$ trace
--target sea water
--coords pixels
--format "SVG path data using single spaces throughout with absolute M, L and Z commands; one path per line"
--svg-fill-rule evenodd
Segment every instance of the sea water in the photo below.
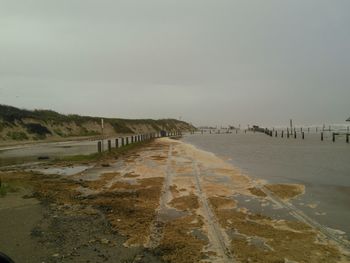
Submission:
M 262 133 L 242 132 L 229 134 L 197 134 L 184 136 L 183 140 L 204 150 L 212 152 L 230 162 L 244 173 L 256 179 L 263 179 L 270 183 L 293 183 L 305 185 L 306 191 L 304 195 L 292 201 L 293 204 L 307 215 L 319 223 L 331 228 L 346 232 L 348 237 L 350 236 L 350 144 L 346 143 L 344 136 L 337 137 L 333 143 L 331 133 L 326 133 L 322 142 L 320 138 L 320 133 L 305 133 L 304 141 L 298 133 L 296 140 L 294 137 L 286 138 L 286 133 L 282 139 L 280 133 L 278 137 L 271 137 Z

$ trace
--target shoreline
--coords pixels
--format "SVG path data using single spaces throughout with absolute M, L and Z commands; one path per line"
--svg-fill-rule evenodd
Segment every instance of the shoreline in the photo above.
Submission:
M 335 243 L 307 224 L 296 220 L 276 219 L 259 213 L 255 213 L 247 207 L 247 203 L 241 201 L 240 196 L 246 196 L 261 206 L 273 206 L 273 201 L 264 191 L 260 182 L 240 173 L 235 167 L 213 154 L 199 149 L 190 144 L 168 138 L 155 140 L 120 156 L 106 158 L 97 162 L 91 161 L 94 166 L 75 174 L 58 176 L 46 174 L 16 172 L 14 176 L 10 174 L 0 173 L 4 181 L 18 180 L 25 181 L 34 188 L 32 197 L 37 198 L 51 207 L 56 207 L 52 213 L 59 218 L 67 214 L 73 217 L 80 214 L 89 217 L 90 214 L 103 216 L 111 227 L 109 239 L 99 242 L 99 246 L 110 245 L 105 254 L 112 253 L 117 246 L 126 256 L 134 250 L 134 256 L 142 262 L 197 262 L 201 261 L 220 262 L 244 261 L 250 259 L 268 262 L 278 259 L 300 261 L 302 255 L 312 263 L 325 258 L 327 262 L 341 262 L 346 256 L 340 250 Z M 47 255 L 50 260 L 59 260 L 68 255 L 54 253 L 56 257 Z M 303 192 L 297 186 L 288 197 L 293 197 Z M 117 238 L 110 240 L 114 233 L 124 237 L 123 241 Z M 107 262 L 116 262 L 114 256 L 106 256 Z M 82 240 L 82 249 L 90 246 Z M 61 165 L 68 166 L 79 165 L 66 163 Z M 70 228 L 69 223 L 63 227 Z M 63 252 L 69 248 L 62 247 Z M 74 254 L 70 256 L 73 263 Z M 290 237 L 286 243 L 286 235 Z M 315 240 L 322 240 L 322 244 Z

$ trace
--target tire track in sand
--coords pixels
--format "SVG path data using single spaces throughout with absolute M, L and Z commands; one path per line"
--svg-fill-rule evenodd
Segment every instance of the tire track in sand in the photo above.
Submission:
M 220 227 L 217 219 L 210 207 L 208 200 L 205 193 L 203 192 L 200 179 L 200 170 L 197 161 L 191 158 L 193 164 L 193 168 L 195 179 L 195 185 L 197 193 L 201 206 L 204 219 L 208 232 L 209 245 L 212 250 L 218 254 L 216 255 L 220 258 L 217 262 L 234 262 L 232 254 L 230 250 L 227 246 L 225 240 L 226 240 L 225 236 L 226 234 Z
M 174 175 L 171 169 L 172 153 L 173 149 L 173 145 L 169 146 L 167 161 L 166 166 L 166 175 L 164 181 L 163 187 L 162 188 L 159 206 L 156 212 L 157 215 L 155 220 L 151 226 L 150 237 L 147 247 L 151 248 L 155 248 L 159 245 L 163 235 L 164 220 L 162 220 L 163 216 L 167 213 L 167 204 L 171 198 L 171 194 L 170 187 L 172 183 L 172 179 Z

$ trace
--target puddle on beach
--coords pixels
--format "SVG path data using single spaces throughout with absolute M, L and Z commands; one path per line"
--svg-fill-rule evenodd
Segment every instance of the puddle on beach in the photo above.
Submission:
M 255 214 L 260 214 L 268 217 L 272 217 L 273 219 L 282 220 L 282 219 L 286 220 L 295 221 L 295 218 L 291 215 L 290 215 L 288 210 L 284 209 L 281 207 L 276 206 L 273 202 L 267 199 L 260 199 L 256 197 L 251 196 L 239 195 L 235 195 L 234 198 L 237 202 L 237 209 L 241 209 L 246 210 Z
M 77 179 L 81 178 L 87 181 L 93 181 L 99 179 L 103 174 L 119 172 L 122 167 L 123 169 L 124 161 L 120 160 L 114 163 L 108 165 L 110 166 L 105 167 L 101 166 L 95 166 L 88 169 L 75 177 Z
M 38 168 L 28 169 L 28 171 L 38 172 L 47 175 L 56 175 L 69 176 L 77 174 L 82 172 L 93 167 L 94 166 L 81 165 L 80 166 L 76 166 L 60 167 L 50 167 Z

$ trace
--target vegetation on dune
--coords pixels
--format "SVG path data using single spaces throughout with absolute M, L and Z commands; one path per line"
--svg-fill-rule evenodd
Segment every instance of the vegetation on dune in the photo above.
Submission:
M 0 197 L 4 197 L 7 193 L 16 192 L 17 190 L 17 189 L 14 185 L 7 183 L 2 182 L 0 177 Z
M 61 137 L 63 138 L 75 136 L 96 136 L 101 134 L 99 128 L 101 117 L 82 116 L 76 115 L 64 115 L 51 110 L 27 110 L 5 105 L 0 105 L 0 134 L 0 138 L 4 138 L 8 140 L 14 140 L 18 141 L 31 139 L 40 140 L 44 139 L 48 136 Z M 110 132 L 119 133 L 136 133 L 140 131 L 151 132 L 163 130 L 192 130 L 194 127 L 185 122 L 173 119 L 162 119 L 158 120 L 148 119 L 131 119 L 109 118 L 104 118 L 105 125 L 109 127 Z
M 20 141 L 24 140 L 28 140 L 29 139 L 27 135 L 25 135 L 27 134 L 23 132 L 9 131 L 11 132 L 7 132 L 6 136 L 11 139 L 14 140 Z

